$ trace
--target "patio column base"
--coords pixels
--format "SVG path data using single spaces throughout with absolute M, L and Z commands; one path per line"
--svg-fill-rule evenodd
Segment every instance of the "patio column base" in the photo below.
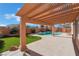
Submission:
M 27 49 L 27 47 L 25 45 L 23 48 L 23 46 L 19 49 L 22 51 L 26 51 Z

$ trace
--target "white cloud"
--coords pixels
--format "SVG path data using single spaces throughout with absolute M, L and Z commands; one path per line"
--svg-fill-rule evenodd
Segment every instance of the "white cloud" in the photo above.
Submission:
M 4 26 L 4 27 L 8 25 L 2 24 L 0 24 L 0 26 Z
M 20 21 L 20 17 L 17 16 L 16 19 L 18 21 Z
M 4 16 L 6 19 L 10 19 L 15 18 L 15 14 L 4 14 Z
M 18 11 L 22 8 L 17 8 L 17 12 Z
M 5 19 L 6 19 L 10 20 L 14 18 L 15 19 L 18 21 L 20 21 L 20 17 L 19 17 L 14 14 L 4 14 Z

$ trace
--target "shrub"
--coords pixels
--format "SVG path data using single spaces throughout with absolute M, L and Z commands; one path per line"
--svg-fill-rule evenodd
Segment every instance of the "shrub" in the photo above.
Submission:
M 16 51 L 18 48 L 18 46 L 13 46 L 8 50 L 11 51 Z
M 10 32 L 10 34 L 16 34 L 19 30 L 19 29 L 15 27 L 16 28 L 12 28 Z
M 6 34 L 8 35 L 4 35 L 0 38 L 4 38 L 13 37 L 19 37 L 19 34 Z
M 0 40 L 0 48 L 1 50 L 4 46 L 4 41 L 2 40 Z

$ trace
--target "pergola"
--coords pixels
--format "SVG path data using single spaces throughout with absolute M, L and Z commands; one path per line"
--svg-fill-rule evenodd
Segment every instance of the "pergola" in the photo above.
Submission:
M 20 43 L 21 49 L 23 52 L 26 48 L 26 39 L 27 41 L 26 32 L 26 23 L 31 23 L 35 24 L 48 25 L 52 26 L 54 24 L 58 24 L 69 23 L 73 22 L 73 27 L 74 25 L 73 31 L 74 35 L 73 33 L 74 44 L 76 47 L 78 51 L 78 44 L 77 46 L 78 42 L 78 33 L 76 32 L 78 32 L 77 28 L 79 28 L 77 26 L 79 18 L 78 19 L 79 13 L 79 4 L 75 3 L 25 3 L 27 4 L 23 4 L 25 5 L 18 11 L 16 15 L 21 17 L 20 26 Z

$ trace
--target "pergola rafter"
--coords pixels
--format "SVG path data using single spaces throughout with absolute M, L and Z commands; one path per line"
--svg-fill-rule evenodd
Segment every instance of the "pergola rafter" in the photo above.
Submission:
M 34 23 L 34 24 L 43 24 L 43 25 L 45 24 L 46 25 L 47 24 L 48 25 L 58 24 L 58 23 L 61 24 L 61 23 L 64 23 L 67 22 L 69 23 L 75 20 L 74 19 L 77 16 L 77 13 L 71 13 L 71 14 L 63 15 L 59 17 L 55 17 L 55 18 L 52 17 L 52 18 L 47 18 L 47 19 L 30 19 L 29 20 L 27 19 L 26 22 L 28 22 L 28 23 Z M 66 20 L 66 19 L 69 19 L 69 20 Z M 74 14 L 72 15 L 72 14 Z M 52 20 L 54 20 L 52 21 Z M 64 16 L 65 16 L 65 17 Z M 30 20 L 30 21 L 29 21 Z M 58 22 L 59 21 L 59 22 Z
M 38 18 L 39 17 L 39 18 L 42 18 L 56 13 L 55 13 L 62 12 L 62 11 L 66 11 L 66 10 L 73 9 L 74 7 L 78 7 L 78 4 L 64 4 L 64 5 L 63 4 L 59 4 L 59 5 L 56 4 L 55 6 L 52 7 L 52 6 L 49 5 L 48 6 L 50 6 L 51 7 L 51 9 L 50 8 L 46 8 L 51 10 L 41 13 L 41 10 L 43 9 L 43 11 L 44 11 L 45 8 L 43 8 L 41 9 L 41 8 L 39 8 L 33 11 L 35 13 L 31 13 L 32 14 L 26 15 L 25 17 L 27 16 L 28 17 L 32 18 L 32 16 L 34 17 L 36 15 L 38 16 L 34 18 Z M 47 7 L 47 5 L 44 4 L 45 7 Z M 41 13 L 40 16 L 39 13 Z M 58 7 L 58 8 L 55 8 Z M 58 9 L 56 10 L 56 9 Z M 38 12 L 38 11 L 40 11 Z M 60 7 L 61 6 L 61 7 Z M 36 13 L 35 12 L 36 12 Z M 38 15 L 37 14 L 38 14 Z
M 18 10 L 18 13 L 15 15 L 23 16 L 28 14 L 42 5 L 44 4 L 40 4 L 36 3 L 35 4 L 31 3 L 32 4 L 26 3 L 28 4 L 24 4 L 24 7 L 23 5 L 22 10 L 21 8 L 19 12 Z
M 64 4 L 44 4 L 43 6 L 34 11 L 34 13 L 30 13 L 32 14 L 27 16 L 30 17 L 30 18 L 38 16 L 43 14 L 44 13 L 51 13 L 51 11 L 55 8 L 59 7 Z M 39 11 L 39 12 L 38 13 L 38 11 Z
M 68 12 L 70 13 L 67 12 L 62 14 L 54 15 L 51 17 L 46 18 L 42 19 L 37 18 L 39 21 L 42 20 L 48 19 L 49 21 L 51 18 L 51 21 L 55 19 L 58 21 L 59 21 L 60 18 L 61 20 L 64 16 L 66 18 L 64 20 L 68 18 L 65 16 L 69 16 L 67 17 L 74 16 L 79 15 L 78 14 L 79 11 L 78 10 L 76 11 L 75 9 L 75 12 Z M 76 19 L 72 20 L 74 21 Z M 73 18 L 75 17 L 71 17 L 72 18 Z M 52 24 L 54 24 L 53 22 Z M 77 15 L 75 15 L 75 14 L 76 14 Z M 57 20 L 57 19 L 58 19 L 58 20 Z
M 63 11 L 56 12 L 49 15 L 48 16 L 40 17 L 38 18 L 42 19 L 50 17 L 50 18 L 53 17 L 61 15 L 68 13 L 70 13 L 75 12 L 79 10 L 79 8 L 75 9 L 76 8 L 72 9 L 71 9 Z

